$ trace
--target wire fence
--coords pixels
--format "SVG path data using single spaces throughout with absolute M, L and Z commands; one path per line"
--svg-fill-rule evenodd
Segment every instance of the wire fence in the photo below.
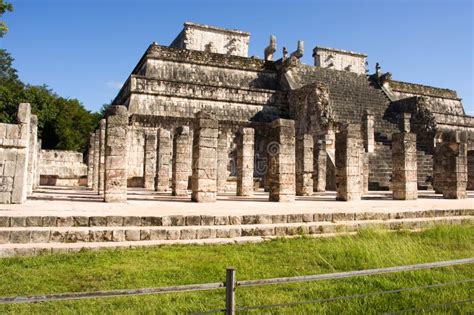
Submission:
M 224 282 L 170 286 L 165 287 L 132 289 L 86 292 L 66 293 L 45 295 L 8 297 L 0 297 L 0 304 L 43 302 L 86 299 L 97 298 L 131 296 L 159 294 L 178 292 L 190 292 L 221 289 L 225 289 L 225 309 L 212 310 L 195 314 L 222 313 L 233 314 L 237 311 L 243 311 L 284 307 L 292 307 L 303 305 L 371 297 L 417 290 L 426 289 L 431 289 L 474 282 L 474 278 L 450 282 L 415 287 L 373 292 L 295 302 L 276 304 L 236 307 L 235 291 L 239 287 L 245 287 L 307 282 L 312 281 L 331 280 L 409 271 L 423 270 L 474 263 L 474 257 L 470 258 L 430 263 L 381 268 L 334 273 L 265 279 L 236 281 L 236 269 L 232 267 L 226 268 L 226 278 Z M 426 308 L 440 308 L 458 304 L 473 303 L 472 299 L 456 301 L 444 304 L 426 306 Z M 405 312 L 414 312 L 418 309 L 408 309 L 390 314 L 401 314 Z

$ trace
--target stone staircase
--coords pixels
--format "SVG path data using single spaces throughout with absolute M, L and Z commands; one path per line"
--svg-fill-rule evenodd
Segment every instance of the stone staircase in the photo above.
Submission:
M 369 156 L 370 169 L 369 174 L 369 190 L 391 190 L 391 184 L 392 168 L 391 163 L 392 159 L 391 142 L 387 140 L 377 140 L 375 143 L 375 149 L 374 153 Z
M 0 257 L 20 255 L 34 255 L 43 253 L 77 251 L 84 249 L 121 248 L 178 244 L 218 244 L 242 242 L 255 242 L 278 237 L 304 235 L 320 237 L 353 232 L 371 226 L 375 226 L 393 230 L 402 229 L 419 229 L 438 223 L 459 223 L 465 221 L 474 221 L 474 209 L 459 210 L 432 210 L 385 212 L 362 212 L 358 211 L 323 213 L 282 214 L 274 215 L 267 214 L 222 216 L 196 215 L 148 216 L 144 217 L 132 216 L 7 216 L 0 217 Z

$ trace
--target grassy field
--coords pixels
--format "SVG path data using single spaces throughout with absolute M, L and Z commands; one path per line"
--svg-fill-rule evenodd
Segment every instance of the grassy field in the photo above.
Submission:
M 474 257 L 474 225 L 467 223 L 462 225 L 438 226 L 420 233 L 401 231 L 393 233 L 381 230 L 364 230 L 356 235 L 322 239 L 306 238 L 282 239 L 255 244 L 200 246 L 169 246 L 163 247 L 48 255 L 37 257 L 0 259 L 0 296 L 9 296 L 148 287 L 224 281 L 225 267 L 231 265 L 237 268 L 237 279 L 242 280 L 336 272 Z M 248 306 L 311 300 L 465 280 L 474 278 L 474 264 L 429 270 L 297 284 L 239 288 L 236 294 L 237 306 Z M 419 314 L 422 307 L 429 313 L 467 313 L 474 312 L 474 303 L 453 304 L 442 307 L 435 306 L 474 298 L 474 281 L 466 283 L 437 288 L 312 304 L 296 307 L 284 307 L 240 312 L 246 314 L 301 314 L 310 313 L 375 314 L 412 309 L 408 314 Z M 196 312 L 224 308 L 224 289 L 194 293 L 174 293 L 165 295 L 98 299 L 30 304 L 0 305 L 0 313 L 101 314 L 113 314 L 147 313 L 168 314 Z

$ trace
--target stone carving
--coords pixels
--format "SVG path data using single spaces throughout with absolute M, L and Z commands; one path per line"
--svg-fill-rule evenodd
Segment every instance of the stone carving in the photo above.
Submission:
M 286 47 L 283 47 L 282 52 L 282 57 L 283 55 L 282 59 L 285 60 L 288 58 L 288 51 Z
M 203 51 L 207 52 L 212 53 L 217 53 L 217 50 L 213 42 L 211 40 L 209 43 L 205 45 L 205 50 Z
M 274 54 L 276 50 L 277 47 L 276 36 L 272 35 L 270 37 L 270 41 L 269 46 L 266 47 L 264 51 L 265 60 L 269 61 L 273 61 Z
M 326 85 L 319 83 L 313 83 L 296 90 L 290 92 L 289 98 L 290 106 L 290 117 L 296 120 L 296 125 L 297 134 L 309 133 L 316 134 L 318 131 L 330 129 L 335 120 L 335 113 L 329 98 L 329 90 Z

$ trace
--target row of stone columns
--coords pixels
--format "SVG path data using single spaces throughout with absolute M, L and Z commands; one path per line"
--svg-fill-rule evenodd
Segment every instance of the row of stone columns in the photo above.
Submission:
M 178 127 L 171 144 L 171 132 L 161 129 L 156 133 L 146 133 L 145 140 L 144 184 L 146 188 L 154 188 L 158 191 L 168 191 L 170 168 L 172 174 L 171 193 L 176 196 L 186 196 L 190 171 L 192 170 L 191 183 L 191 200 L 198 202 L 212 202 L 216 200 L 217 192 L 224 190 L 228 175 L 227 165 L 228 159 L 227 132 L 218 132 L 218 121 L 212 113 L 199 112 L 195 117 L 192 144 L 192 158 L 190 150 L 191 139 L 189 127 Z M 313 180 L 313 161 L 314 143 L 312 135 L 306 134 L 295 136 L 294 120 L 278 119 L 271 123 L 270 140 L 267 147 L 268 165 L 266 177 L 268 181 L 269 193 L 269 200 L 283 202 L 294 201 L 296 195 L 303 196 L 312 194 L 315 184 Z M 107 202 L 124 202 L 126 198 L 127 177 L 126 170 L 128 116 L 125 106 L 113 106 L 108 112 L 106 119 L 100 122 L 100 127 L 96 133 L 91 135 L 90 160 L 93 167 L 88 174 L 92 181 L 91 186 L 100 193 L 104 191 L 104 197 Z M 362 138 L 360 124 L 348 124 L 335 135 L 336 199 L 345 201 L 360 200 L 362 195 L 368 190 L 368 159 L 366 153 L 368 145 L 373 140 Z M 412 200 L 417 198 L 417 172 L 416 135 L 410 132 L 410 115 L 404 115 L 403 131 L 392 136 L 392 151 L 393 171 L 392 175 L 393 199 Z M 445 198 L 465 198 L 467 171 L 466 144 L 458 141 L 448 141 L 439 145 L 434 156 L 435 168 L 436 189 L 441 191 Z M 237 134 L 237 196 L 252 196 L 254 189 L 254 159 L 255 131 L 251 128 L 241 128 Z M 369 122 L 365 128 L 372 128 Z

